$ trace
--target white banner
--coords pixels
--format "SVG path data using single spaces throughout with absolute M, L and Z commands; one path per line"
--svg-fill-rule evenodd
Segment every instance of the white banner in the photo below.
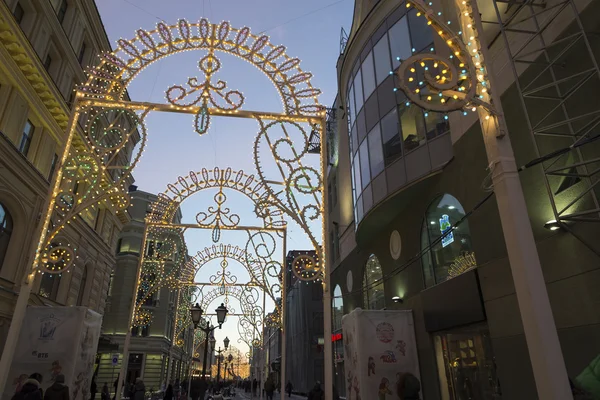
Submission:
M 10 399 L 15 392 L 19 390 L 25 379 L 35 371 L 43 376 L 42 385 L 44 391 L 53 384 L 57 375 L 61 374 L 65 375 L 65 383 L 69 386 L 72 400 L 88 400 L 90 396 L 90 388 L 102 319 L 100 315 L 84 307 L 28 307 L 24 323 L 11 367 L 11 374 L 3 399 Z
M 343 338 L 345 350 L 346 392 L 346 400 L 387 400 L 398 399 L 397 388 L 398 383 L 403 374 L 408 372 L 420 379 L 418 359 L 412 311 L 371 311 L 356 309 L 350 313 L 344 316 L 342 320 Z

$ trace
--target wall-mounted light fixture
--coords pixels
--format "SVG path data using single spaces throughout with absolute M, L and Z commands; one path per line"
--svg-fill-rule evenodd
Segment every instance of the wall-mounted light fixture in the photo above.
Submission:
M 558 230 L 562 228 L 561 224 L 555 220 L 549 220 L 551 221 L 547 221 L 544 225 L 544 228 L 548 229 L 552 231 Z
M 392 300 L 396 303 L 398 303 L 402 304 L 403 303 L 403 299 L 402 298 L 398 296 L 394 296 L 393 298 L 392 296 Z

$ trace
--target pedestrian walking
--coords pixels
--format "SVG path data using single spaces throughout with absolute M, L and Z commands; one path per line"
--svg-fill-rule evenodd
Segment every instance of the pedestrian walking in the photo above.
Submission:
M 275 386 L 270 376 L 265 382 L 264 386 L 264 390 L 266 395 L 267 400 L 273 400 L 273 395 L 275 390 Z
M 70 400 L 69 389 L 65 382 L 65 376 L 62 374 L 58 374 L 55 378 L 53 383 L 46 391 L 44 396 L 44 400 Z
M 292 381 L 288 381 L 287 385 L 286 386 L 286 392 L 288 393 L 288 397 L 292 397 L 291 396 L 293 390 L 293 386 L 291 382 Z
M 101 396 L 101 400 L 110 400 L 110 395 L 109 391 L 108 384 L 105 382 L 102 388 Z
M 399 396 L 402 400 L 420 400 L 420 391 L 421 387 L 419 379 L 412 374 L 407 372 L 402 374 L 397 374 L 398 378 L 397 385 L 397 392 Z
M 95 398 L 97 391 L 97 385 L 95 381 L 95 375 L 94 377 L 93 375 L 90 389 L 91 399 L 91 400 L 95 400 Z
M 133 391 L 133 395 L 129 397 L 132 399 L 130 400 L 145 400 L 145 386 L 143 381 L 141 378 L 137 378 L 136 381 Z
M 323 400 L 324 398 L 324 393 L 321 387 L 321 384 L 318 380 L 315 385 L 308 395 L 307 400 Z
M 173 385 L 171 384 L 169 384 L 165 392 L 165 394 L 163 398 L 165 400 L 173 400 Z
M 43 390 L 41 389 L 42 375 L 38 373 L 33 373 L 24 381 L 20 391 L 14 395 L 13 394 L 12 400 L 43 400 Z

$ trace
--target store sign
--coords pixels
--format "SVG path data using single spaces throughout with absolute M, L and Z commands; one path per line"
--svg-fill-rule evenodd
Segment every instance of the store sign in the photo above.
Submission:
M 442 239 L 441 244 L 442 242 L 442 247 L 445 247 L 453 242 L 454 242 L 454 237 L 452 232 L 451 231 L 452 226 L 449 220 L 449 216 L 445 214 L 439 219 L 440 229 L 442 235 L 446 234 Z
M 335 333 L 337 334 L 332 334 L 332 342 L 336 342 L 342 340 L 343 336 L 342 338 L 342 333 Z

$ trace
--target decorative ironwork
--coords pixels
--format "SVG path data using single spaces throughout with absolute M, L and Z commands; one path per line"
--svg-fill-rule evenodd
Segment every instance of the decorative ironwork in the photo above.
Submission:
M 314 277 L 318 276 L 321 270 L 318 259 L 309 254 L 300 254 L 295 257 L 292 262 L 292 271 L 297 278 L 301 280 L 307 281 L 311 281 L 317 279 Z
M 182 19 L 176 24 L 170 25 L 160 22 L 155 30 L 149 31 L 139 29 L 135 38 L 131 40 L 120 39 L 116 51 L 103 55 L 98 66 L 89 71 L 89 79 L 81 88 L 81 92 L 87 97 L 108 100 L 124 100 L 127 87 L 138 74 L 151 64 L 167 56 L 190 50 L 208 50 L 211 58 L 205 62 L 204 68 L 212 74 L 216 71 L 217 60 L 214 56 L 215 50 L 231 54 L 249 62 L 261 70 L 272 82 L 280 95 L 286 115 L 318 115 L 321 110 L 316 98 L 322 92 L 311 85 L 312 74 L 301 70 L 299 66 L 301 60 L 287 56 L 285 46 L 276 46 L 271 44 L 267 35 L 256 36 L 252 34 L 250 28 L 246 27 L 239 29 L 234 28 L 226 21 L 219 24 L 212 24 L 204 18 L 194 24 Z M 224 95 L 226 101 L 235 103 L 231 96 Z M 221 95 L 223 88 L 213 90 Z M 213 66 L 208 69 L 208 61 L 213 62 Z M 185 89 L 180 88 L 179 94 L 185 93 Z
M 219 187 L 219 192 L 213 197 L 218 207 L 211 206 L 208 208 L 208 212 L 199 212 L 196 217 L 197 222 L 199 227 L 205 228 L 212 227 L 212 239 L 215 243 L 220 240 L 221 232 L 221 226 L 227 229 L 231 229 L 237 227 L 240 221 L 240 218 L 238 214 L 231 213 L 229 208 L 223 206 L 227 198 L 223 191 L 223 187 Z
M 466 43 L 460 36 L 464 33 L 455 34 L 446 23 L 442 22 L 428 6 L 421 0 L 407 2 L 407 8 L 414 6 L 417 10 L 416 17 L 423 16 L 429 24 L 446 43 L 453 53 L 448 58 L 432 53 L 424 53 L 416 54 L 402 61 L 397 71 L 398 80 L 398 87 L 404 92 L 411 102 L 426 110 L 441 112 L 447 112 L 459 110 L 476 111 L 477 106 L 482 106 L 492 114 L 497 113 L 488 95 L 489 79 L 480 49 L 479 39 L 473 35 L 468 37 Z

